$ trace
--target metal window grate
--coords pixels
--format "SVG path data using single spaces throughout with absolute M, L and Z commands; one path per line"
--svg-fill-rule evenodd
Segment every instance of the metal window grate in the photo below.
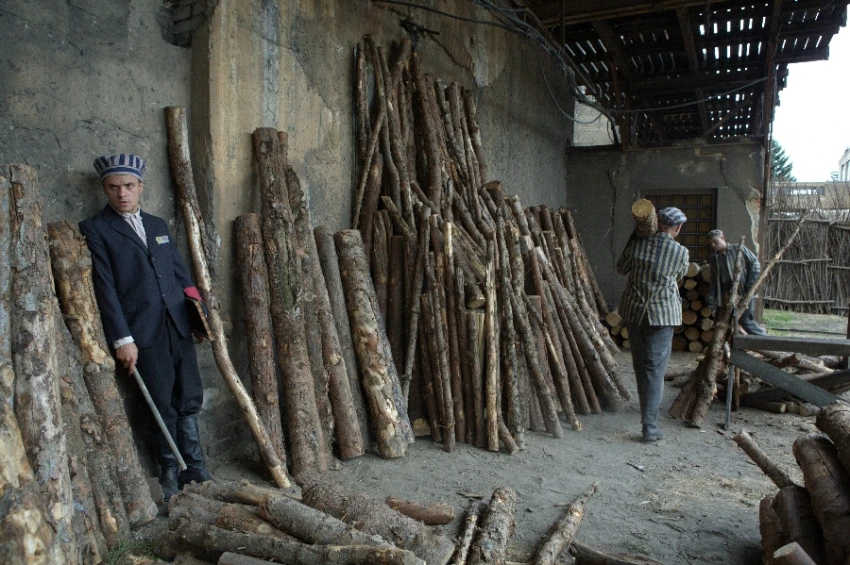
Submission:
M 677 239 L 678 242 L 688 248 L 691 261 L 701 263 L 707 261 L 711 253 L 705 234 L 716 226 L 716 190 L 697 192 L 670 192 L 642 195 L 642 197 L 651 201 L 658 210 L 670 206 L 680 208 L 688 218 Z

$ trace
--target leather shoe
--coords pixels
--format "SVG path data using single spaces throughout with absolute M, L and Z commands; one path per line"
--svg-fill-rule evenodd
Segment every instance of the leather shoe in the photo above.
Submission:
M 655 431 L 653 432 L 644 432 L 642 436 L 642 441 L 648 443 L 656 442 L 664 438 L 664 434 L 660 431 Z
M 161 476 L 159 482 L 162 488 L 164 502 L 168 502 L 171 497 L 177 494 L 178 490 L 178 468 L 173 466 L 163 466 L 161 469 Z

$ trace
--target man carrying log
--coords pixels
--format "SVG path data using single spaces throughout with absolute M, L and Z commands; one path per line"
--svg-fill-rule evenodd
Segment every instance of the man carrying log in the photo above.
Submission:
M 619 310 L 628 326 L 632 357 L 637 383 L 640 405 L 643 442 L 659 441 L 663 436 L 657 425 L 659 407 L 662 400 L 664 377 L 671 350 L 674 327 L 682 324 L 682 309 L 677 280 L 686 274 L 689 261 L 689 251 L 675 240 L 687 218 L 679 208 L 669 207 L 658 211 L 658 232 L 643 239 L 633 232 L 616 265 L 618 274 L 629 276 Z
M 161 467 L 160 483 L 166 500 L 191 481 L 202 482 L 213 479 L 206 469 L 199 436 L 197 416 L 203 401 L 203 391 L 185 298 L 201 299 L 163 219 L 141 211 L 140 200 L 143 190 L 142 176 L 146 167 L 145 160 L 135 155 L 119 154 L 99 157 L 93 162 L 109 203 L 97 214 L 79 225 L 91 253 L 93 284 L 107 341 L 114 349 L 114 355 L 130 375 L 137 367 L 164 422 L 185 461 L 187 469 L 179 473 L 177 459 L 157 425 L 152 426 L 156 453 Z
M 707 306 L 713 311 L 722 303 L 732 286 L 732 278 L 739 249 L 743 254 L 743 265 L 740 282 L 739 297 L 747 294 L 759 276 L 761 270 L 759 261 L 755 254 L 745 246 L 737 244 L 727 244 L 724 234 L 720 229 L 713 229 L 707 235 L 710 245 L 714 252 L 709 259 L 711 278 L 711 285 L 707 300 Z M 767 335 L 766 330 L 755 321 L 753 314 L 755 299 L 750 301 L 746 311 L 742 313 L 739 319 L 739 324 L 749 335 Z

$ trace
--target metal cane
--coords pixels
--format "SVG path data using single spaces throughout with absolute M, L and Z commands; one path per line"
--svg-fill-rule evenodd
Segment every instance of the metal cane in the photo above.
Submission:
M 179 451 L 156 406 L 153 401 L 151 396 L 137 368 L 134 366 L 133 375 L 148 405 L 151 410 L 160 429 L 167 442 L 170 449 L 176 457 L 179 468 L 182 471 L 188 469 Z

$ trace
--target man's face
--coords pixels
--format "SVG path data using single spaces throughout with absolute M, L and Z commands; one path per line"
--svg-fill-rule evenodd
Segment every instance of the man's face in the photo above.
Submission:
M 727 244 L 723 236 L 718 236 L 710 239 L 709 243 L 712 249 L 716 252 L 723 252 L 727 249 Z
M 108 177 L 102 181 L 103 190 L 111 206 L 119 212 L 128 213 L 133 213 L 137 211 L 139 207 L 140 198 L 143 190 L 143 184 L 139 179 L 132 175 L 126 174 L 116 174 Z

